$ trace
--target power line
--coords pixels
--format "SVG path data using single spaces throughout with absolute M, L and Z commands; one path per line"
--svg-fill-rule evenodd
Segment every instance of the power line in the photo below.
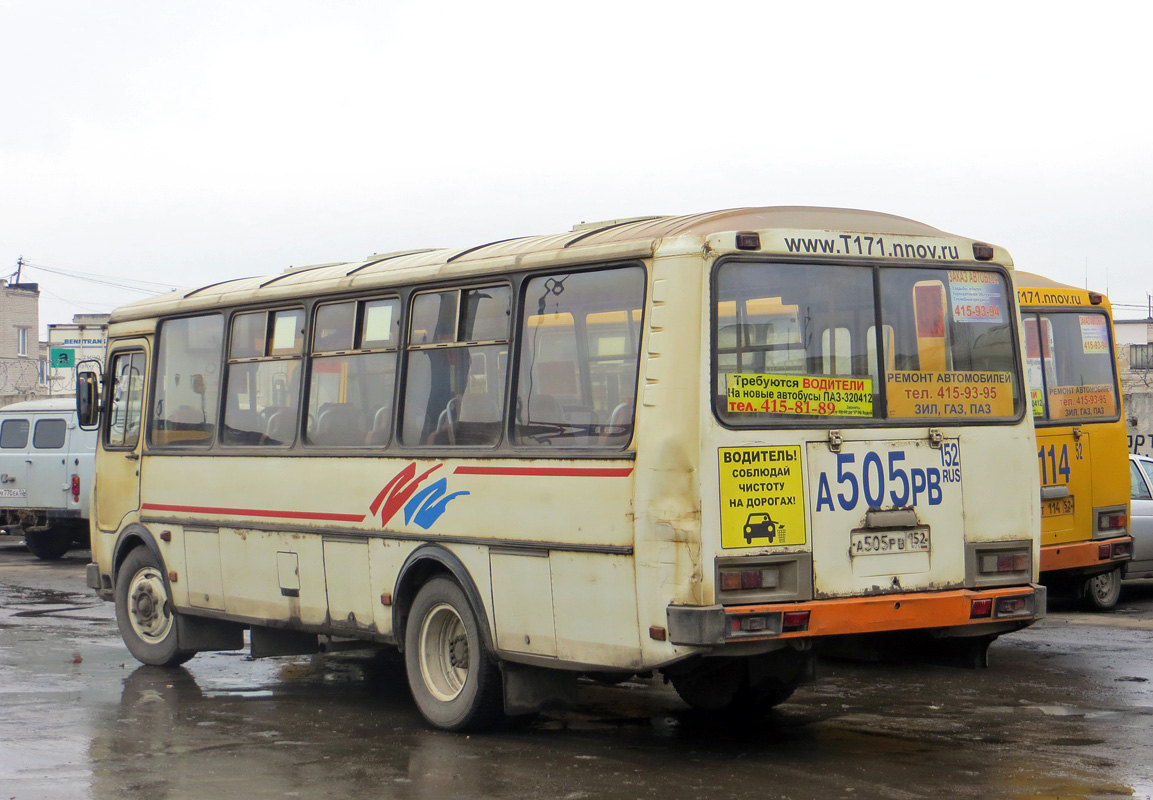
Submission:
M 50 273 L 146 295 L 152 295 L 161 293 L 165 291 L 174 291 L 180 288 L 169 284 L 136 279 L 114 278 L 102 275 L 72 270 L 66 270 L 33 263 L 21 258 L 18 262 L 18 269 L 11 275 L 18 275 L 23 268 L 33 268 Z

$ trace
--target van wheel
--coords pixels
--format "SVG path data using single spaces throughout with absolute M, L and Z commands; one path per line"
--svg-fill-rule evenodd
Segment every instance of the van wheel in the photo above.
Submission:
M 489 653 L 475 613 L 459 585 L 449 578 L 437 577 L 425 584 L 416 595 L 405 630 L 405 662 L 408 681 L 415 701 L 423 716 L 434 726 L 451 731 L 474 730 L 491 727 L 503 720 L 503 685 L 500 669 Z
M 132 550 L 123 562 L 117 575 L 115 590 L 115 602 L 117 622 L 124 642 L 134 657 L 143 663 L 156 666 L 176 666 L 185 662 L 195 655 L 195 651 L 180 651 L 177 646 L 176 616 L 173 610 L 159 559 L 145 547 L 139 546 Z
M 1092 576 L 1085 583 L 1084 592 L 1088 608 L 1092 610 L 1104 611 L 1113 608 L 1119 600 L 1121 588 L 1121 567 Z
M 64 556 L 72 545 L 73 538 L 69 530 L 57 528 L 51 528 L 47 530 L 34 532 L 25 532 L 24 538 L 27 549 L 38 558 L 45 560 L 57 560 Z

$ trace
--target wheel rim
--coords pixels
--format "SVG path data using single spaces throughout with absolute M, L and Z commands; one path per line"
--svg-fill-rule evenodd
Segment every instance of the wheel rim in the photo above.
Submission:
M 1117 587 L 1118 580 L 1117 571 L 1116 570 L 1093 576 L 1090 581 L 1090 588 L 1096 600 L 1105 604 L 1112 599 Z
M 161 573 L 155 567 L 147 567 L 135 573 L 128 587 L 128 617 L 133 630 L 143 641 L 153 644 L 163 641 L 170 631 L 174 621 L 170 611 L 166 589 Z
M 418 655 L 422 678 L 430 693 L 438 700 L 448 702 L 459 696 L 467 681 L 469 661 L 469 647 L 467 631 L 461 617 L 452 606 L 442 603 L 435 606 L 425 615 L 421 628 L 418 646 Z

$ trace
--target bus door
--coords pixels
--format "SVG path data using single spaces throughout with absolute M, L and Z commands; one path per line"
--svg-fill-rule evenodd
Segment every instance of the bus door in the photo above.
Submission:
M 101 445 L 97 455 L 97 475 L 102 488 L 95 513 L 98 527 L 106 531 L 117 531 L 125 516 L 139 508 L 142 428 L 148 354 L 148 342 L 142 339 L 119 341 L 109 355 L 104 394 Z

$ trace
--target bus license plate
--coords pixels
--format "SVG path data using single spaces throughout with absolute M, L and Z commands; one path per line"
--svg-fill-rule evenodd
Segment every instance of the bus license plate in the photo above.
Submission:
M 859 531 L 850 533 L 850 556 L 917 552 L 926 552 L 930 550 L 930 537 L 928 528 L 917 528 L 901 531 Z
M 1068 497 L 1044 500 L 1041 505 L 1042 515 L 1043 518 L 1057 516 L 1070 515 L 1074 513 L 1074 498 L 1070 496 Z

